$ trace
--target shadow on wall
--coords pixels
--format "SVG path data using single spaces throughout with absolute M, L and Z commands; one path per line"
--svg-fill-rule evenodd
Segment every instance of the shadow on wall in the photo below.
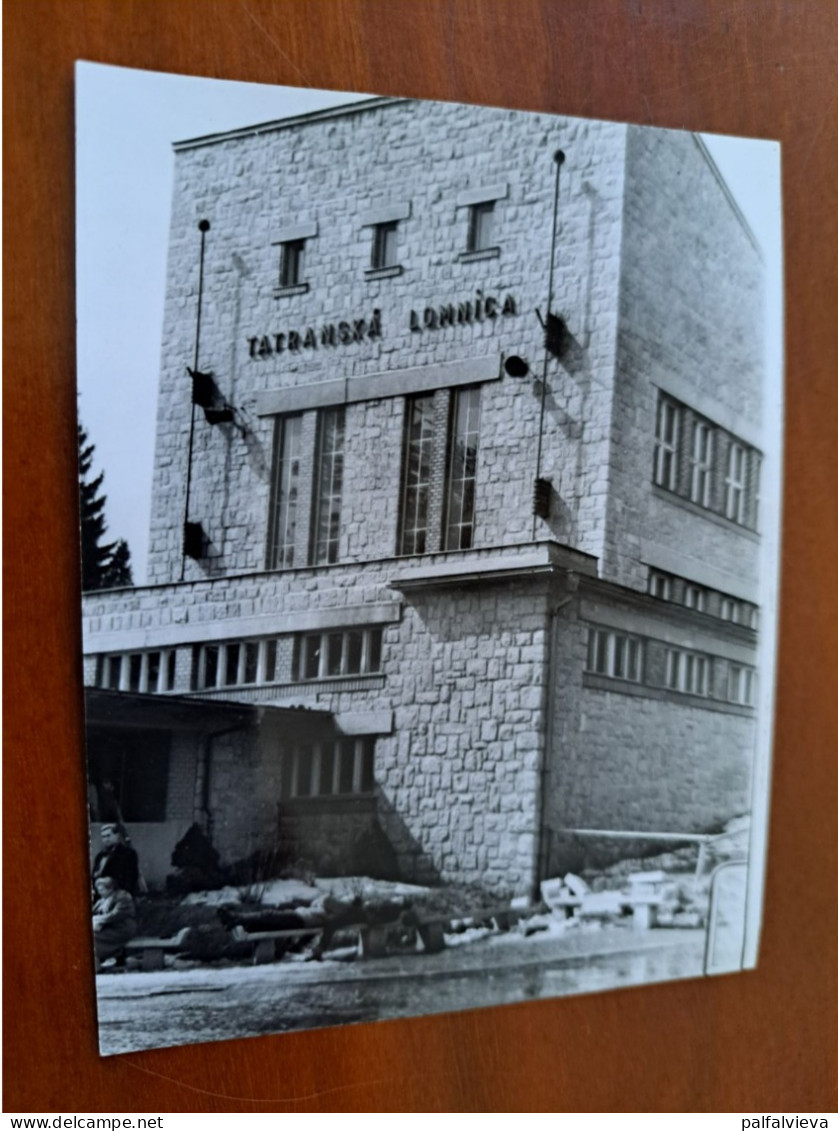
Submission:
M 398 865 L 398 875 L 394 877 L 406 882 L 433 886 L 441 883 L 441 878 L 431 858 L 415 838 L 390 800 L 382 791 L 378 792 L 378 824 L 382 834 L 391 848 Z

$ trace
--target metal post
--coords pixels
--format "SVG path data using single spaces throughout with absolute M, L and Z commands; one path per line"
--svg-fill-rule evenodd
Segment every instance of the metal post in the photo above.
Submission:
M 195 347 L 194 351 L 193 372 L 198 372 L 199 360 L 204 266 L 206 233 L 210 228 L 209 220 L 203 219 L 197 224 L 201 235 L 197 308 Z M 195 421 L 195 403 L 190 393 L 191 413 L 187 465 L 187 471 L 184 518 L 182 534 L 182 559 L 180 579 L 182 582 L 185 577 L 186 548 L 185 544 L 186 530 L 186 525 L 189 520 L 189 512 Z
M 551 246 L 546 318 L 545 319 L 545 340 L 542 373 L 542 384 L 536 468 L 536 481 L 541 478 L 541 467 L 548 367 L 549 355 L 546 338 L 546 330 L 552 310 L 553 297 L 558 209 L 560 178 L 560 170 L 566 156 L 561 149 L 557 149 L 553 156 L 556 165 L 554 193 Z M 537 515 L 533 515 L 533 536 L 535 541 L 537 526 Z

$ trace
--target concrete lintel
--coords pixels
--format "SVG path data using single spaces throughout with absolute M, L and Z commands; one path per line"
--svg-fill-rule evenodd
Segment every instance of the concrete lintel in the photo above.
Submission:
M 644 564 L 715 590 L 727 595 L 756 604 L 760 601 L 759 587 L 756 579 L 750 580 L 710 565 L 704 559 L 685 554 L 669 545 L 665 546 L 644 538 L 641 547 L 641 559 Z
M 372 207 L 360 213 L 359 222 L 362 227 L 371 226 L 408 219 L 411 214 L 411 203 L 407 201 Z
M 356 735 L 389 734 L 393 733 L 393 710 L 379 710 L 364 712 L 339 712 L 334 715 L 335 725 L 340 732 L 348 736 Z
M 272 244 L 279 244 L 316 237 L 318 234 L 318 226 L 316 221 L 293 224 L 279 229 L 273 234 Z
M 500 183 L 493 185 L 485 186 L 464 190 L 457 194 L 456 201 L 457 207 L 465 207 L 506 198 L 508 194 L 508 183 Z
M 674 646 L 698 651 L 752 666 L 756 661 L 756 644 L 750 645 L 733 641 L 722 635 L 724 622 L 720 622 L 720 632 L 717 636 L 709 625 L 706 629 L 679 623 L 666 622 L 665 612 L 618 609 L 605 602 L 583 599 L 580 608 L 580 615 L 583 620 L 599 627 L 619 630 L 657 640 Z
M 401 615 L 401 604 L 395 600 L 377 603 L 303 610 L 251 617 L 225 618 L 221 614 L 218 620 L 95 633 L 84 632 L 84 652 L 90 654 L 136 651 L 197 643 L 208 643 L 347 627 L 397 622 Z
M 436 365 L 414 367 L 351 377 L 346 380 L 333 380 L 267 391 L 258 395 L 256 402 L 256 413 L 261 416 L 310 410 L 330 405 L 356 403 L 371 400 L 400 396 L 469 384 L 482 383 L 499 379 L 501 375 L 501 354 L 494 353 L 485 356 Z

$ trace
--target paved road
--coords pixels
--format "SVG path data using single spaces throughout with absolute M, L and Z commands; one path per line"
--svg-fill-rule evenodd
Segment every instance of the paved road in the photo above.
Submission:
M 248 966 L 102 975 L 97 978 L 101 1050 L 104 1055 L 157 1047 L 481 1007 L 702 975 L 704 932 L 693 930 L 654 930 L 642 934 L 614 927 L 550 937 L 499 936 L 432 955 L 409 955 L 344 964 L 284 962 L 266 966 Z

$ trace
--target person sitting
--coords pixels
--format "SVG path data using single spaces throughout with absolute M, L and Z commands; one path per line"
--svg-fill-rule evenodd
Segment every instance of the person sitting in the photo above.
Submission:
M 136 851 L 124 843 L 120 826 L 114 823 L 108 823 L 101 826 L 100 833 L 102 848 L 94 858 L 92 873 L 94 881 L 101 877 L 109 877 L 114 880 L 117 888 L 127 892 L 132 898 L 137 895 L 139 888 L 139 865 Z
M 137 924 L 133 898 L 128 892 L 119 888 L 111 876 L 100 876 L 94 883 L 97 895 L 93 908 L 94 947 L 98 971 L 102 966 L 119 965 L 123 955 L 125 944 L 137 934 Z
M 402 899 L 382 900 L 366 903 L 358 896 L 348 901 L 327 895 L 310 907 L 299 906 L 292 910 L 267 907 L 251 910 L 223 907 L 217 908 L 217 915 L 226 929 L 231 930 L 239 928 L 248 933 L 259 932 L 303 930 L 313 928 L 322 928 L 322 936 L 311 952 L 313 957 L 319 959 L 332 944 L 334 936 L 343 928 L 388 925 L 412 930 L 416 920 L 409 901 Z

